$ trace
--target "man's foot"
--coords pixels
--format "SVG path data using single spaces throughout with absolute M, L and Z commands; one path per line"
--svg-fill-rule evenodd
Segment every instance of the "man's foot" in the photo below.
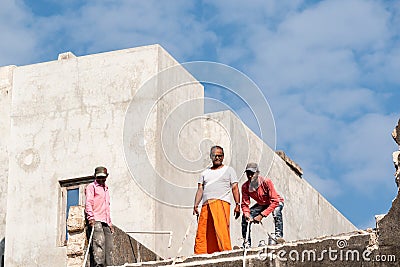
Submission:
M 266 240 L 260 240 L 258 246 L 258 247 L 262 247 L 267 245 L 265 241 Z
M 244 242 L 241 248 L 246 248 L 246 249 L 250 248 L 250 246 L 249 242 Z
M 281 237 L 280 237 L 276 238 L 276 240 L 277 244 L 281 244 L 285 243 L 285 239 Z

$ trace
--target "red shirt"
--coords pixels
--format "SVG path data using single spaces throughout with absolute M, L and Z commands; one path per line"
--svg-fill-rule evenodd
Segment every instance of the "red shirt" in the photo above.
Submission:
M 284 202 L 284 199 L 277 193 L 271 180 L 263 177 L 259 175 L 258 180 L 259 185 L 256 191 L 249 192 L 249 181 L 246 181 L 242 186 L 242 201 L 241 206 L 242 210 L 245 215 L 250 216 L 250 207 L 249 209 L 250 202 L 250 198 L 254 199 L 259 205 L 269 205 L 261 214 L 265 217 L 269 215 L 279 204 L 279 202 Z
M 99 221 L 104 222 L 111 226 L 110 209 L 110 198 L 108 188 L 105 184 L 103 188 L 97 181 L 93 181 L 95 182 L 89 184 L 86 188 L 86 202 L 85 209 L 87 216 L 88 220 L 94 219 L 95 221 Z

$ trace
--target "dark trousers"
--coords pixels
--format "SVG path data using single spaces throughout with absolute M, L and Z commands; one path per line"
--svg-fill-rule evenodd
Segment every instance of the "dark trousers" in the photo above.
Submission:
M 279 202 L 279 205 L 276 207 L 272 213 L 274 219 L 275 229 L 275 238 L 283 238 L 283 227 L 282 210 L 284 205 L 283 202 Z M 251 218 L 253 218 L 260 214 L 267 208 L 268 208 L 268 205 L 264 205 L 254 204 L 250 209 L 250 214 Z M 245 241 L 246 237 L 248 223 L 244 215 L 242 217 L 242 236 Z M 248 245 L 251 246 L 251 223 L 249 229 L 248 241 Z
M 92 249 L 94 264 L 95 267 L 102 267 L 114 265 L 112 263 L 112 256 L 111 256 L 113 245 L 113 238 L 110 227 L 105 223 L 96 221 L 94 225 L 94 229 L 92 245 Z

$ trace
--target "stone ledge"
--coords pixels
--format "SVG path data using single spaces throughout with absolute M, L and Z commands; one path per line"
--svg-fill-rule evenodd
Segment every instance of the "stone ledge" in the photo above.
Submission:
M 364 250 L 368 249 L 373 232 L 361 231 L 357 231 L 341 235 L 317 238 L 312 240 L 304 241 L 289 242 L 281 245 L 273 245 L 262 247 L 250 248 L 246 253 L 246 265 L 255 267 L 260 266 L 310 266 L 311 261 L 287 261 L 278 259 L 277 253 L 284 250 L 286 255 L 290 255 L 291 251 L 297 251 L 300 256 L 304 255 L 308 256 L 310 252 L 315 251 L 316 259 L 317 262 L 317 256 L 321 257 L 320 253 L 324 250 L 339 250 L 338 245 L 341 241 L 345 246 L 342 248 L 356 252 L 360 255 Z M 244 249 L 227 251 L 210 254 L 196 255 L 189 257 L 182 257 L 160 261 L 147 262 L 130 264 L 125 264 L 126 267 L 145 266 L 198 266 L 237 266 L 242 265 L 244 257 Z M 329 265 L 329 259 L 325 260 L 321 259 L 321 265 L 315 265 L 314 261 L 312 266 L 337 266 L 335 265 Z
M 76 58 L 76 57 L 73 53 L 68 51 L 69 52 L 60 53 L 58 56 L 58 61 L 62 60 L 73 59 L 71 58 Z
M 400 148 L 400 118 L 398 122 L 398 123 L 395 127 L 391 134 L 393 138 L 396 143 Z
M 302 169 L 299 165 L 286 155 L 284 151 L 279 150 L 275 152 L 277 153 L 276 154 L 281 157 L 292 170 L 300 177 L 303 175 L 303 171 Z
M 244 258 L 245 251 L 243 249 L 186 257 L 180 257 L 166 260 L 127 264 L 122 266 L 128 267 L 177 266 L 177 267 L 202 266 L 209 266 L 234 267 L 242 265 L 244 259 L 246 266 L 257 267 L 265 266 L 278 267 L 286 267 L 299 266 L 303 267 L 314 266 L 365 266 L 370 267 L 400 266 L 400 231 L 399 226 L 400 210 L 399 195 L 393 202 L 392 206 L 387 215 L 383 216 L 377 216 L 377 230 L 370 229 L 355 231 L 338 235 L 318 237 L 313 239 L 289 242 L 279 245 L 272 245 L 261 247 L 251 248 L 246 251 L 246 257 Z M 378 258 L 381 259 L 385 256 L 385 261 L 377 261 Z

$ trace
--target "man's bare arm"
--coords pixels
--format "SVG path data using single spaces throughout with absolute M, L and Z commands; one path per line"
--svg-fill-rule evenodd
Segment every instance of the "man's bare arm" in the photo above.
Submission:
M 197 191 L 196 193 L 194 202 L 193 215 L 197 215 L 199 214 L 198 210 L 198 206 L 202 198 L 203 194 L 203 185 L 200 183 L 199 182 Z
M 232 186 L 232 192 L 235 202 L 235 207 L 234 212 L 236 220 L 240 215 L 240 194 L 239 190 L 238 183 L 234 183 Z

